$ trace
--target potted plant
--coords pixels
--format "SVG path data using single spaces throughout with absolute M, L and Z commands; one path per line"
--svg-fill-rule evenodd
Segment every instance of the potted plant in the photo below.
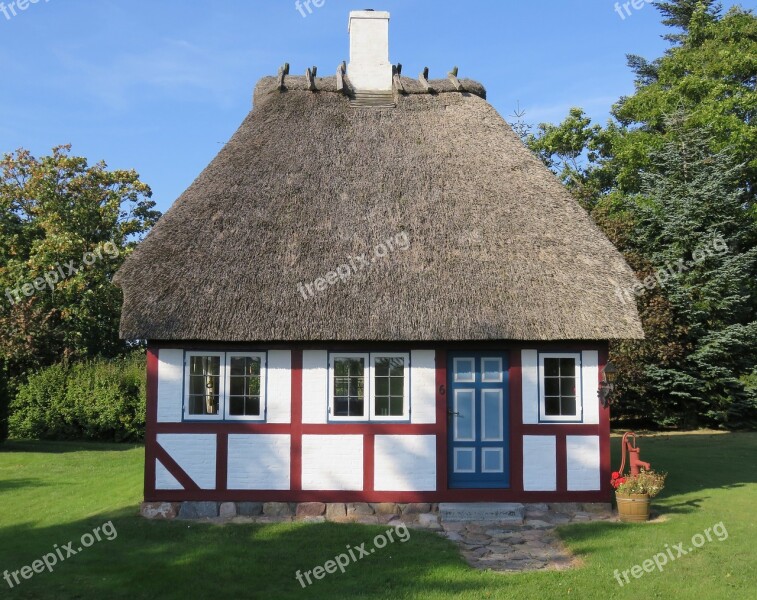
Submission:
M 615 490 L 619 516 L 622 522 L 642 522 L 649 520 L 650 510 L 650 500 L 654 497 L 663 489 L 666 477 L 666 473 L 658 473 L 652 470 L 641 469 L 638 475 L 621 476 L 618 472 L 613 472 L 611 483 Z

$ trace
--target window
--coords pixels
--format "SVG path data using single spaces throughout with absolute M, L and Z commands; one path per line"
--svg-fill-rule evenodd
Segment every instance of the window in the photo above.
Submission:
M 364 418 L 366 400 L 365 387 L 367 356 L 335 356 L 333 360 L 333 369 L 334 373 L 333 384 L 333 394 L 332 413 L 334 417 L 345 418 Z
M 550 421 L 580 422 L 582 418 L 581 375 L 581 363 L 579 354 L 558 354 L 541 354 L 539 367 L 540 373 L 540 421 Z
M 375 354 L 332 354 L 330 362 L 330 384 L 331 393 L 329 413 L 333 421 L 380 421 L 407 420 L 409 416 L 409 354 L 395 353 L 377 353 Z
M 372 367 L 372 413 L 371 417 L 379 420 L 400 419 L 407 419 L 408 412 L 409 390 L 408 372 L 409 356 L 404 354 L 380 355 L 371 355 Z
M 185 379 L 186 398 L 184 412 L 185 420 L 265 420 L 265 353 L 255 353 L 189 352 L 186 356 Z

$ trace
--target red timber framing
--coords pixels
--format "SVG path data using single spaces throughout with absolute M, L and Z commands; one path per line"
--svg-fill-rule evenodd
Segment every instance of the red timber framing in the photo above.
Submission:
M 291 424 L 209 422 L 199 423 L 157 423 L 158 363 L 160 348 L 208 349 L 221 348 L 229 351 L 248 348 L 237 344 L 150 343 L 147 353 L 147 416 L 145 450 L 146 458 L 144 488 L 146 501 L 193 501 L 382 502 L 611 502 L 610 432 L 609 409 L 600 408 L 600 424 L 522 424 L 522 393 L 521 350 L 560 351 L 595 350 L 599 351 L 599 374 L 607 361 L 607 344 L 594 342 L 553 343 L 489 342 L 473 344 L 446 344 L 444 349 L 436 349 L 436 424 L 381 424 L 357 423 L 302 424 L 303 375 L 303 348 L 324 349 L 324 344 L 300 344 L 295 348 L 282 344 L 266 344 L 266 349 L 291 349 Z M 510 353 L 510 467 L 511 487 L 507 489 L 447 489 L 447 351 L 455 349 L 503 349 Z M 290 490 L 227 490 L 228 436 L 235 433 L 286 434 L 291 438 Z M 374 443 L 376 435 L 404 435 L 435 435 L 437 444 L 436 491 L 416 492 L 374 492 Z M 362 491 L 302 490 L 302 436 L 307 434 L 330 435 L 363 435 L 363 487 Z M 216 490 L 202 490 L 157 442 L 157 435 L 166 433 L 216 434 Z M 523 439 L 525 435 L 555 435 L 557 457 L 556 492 L 523 491 Z M 599 436 L 601 490 L 577 492 L 567 491 L 566 436 L 587 435 Z M 155 490 L 156 459 L 183 486 L 184 490 Z M 429 342 L 402 346 L 407 350 L 434 346 Z M 353 350 L 354 346 L 328 345 L 332 351 Z M 599 401 L 588 397 L 585 402 Z M 398 345 L 385 346 L 396 350 Z

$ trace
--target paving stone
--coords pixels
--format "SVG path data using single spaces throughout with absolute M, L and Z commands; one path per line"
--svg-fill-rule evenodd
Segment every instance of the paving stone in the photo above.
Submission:
M 522 522 L 525 512 L 524 504 L 516 503 L 440 503 L 439 508 L 439 512 L 442 519 L 447 521 L 516 522 Z
M 418 514 L 418 521 L 419 525 L 426 527 L 433 528 L 441 528 L 439 522 L 439 518 L 437 515 L 429 513 Z
M 507 531 L 499 529 L 487 529 L 484 533 L 492 538 L 499 539 L 504 538 L 511 534 Z
M 369 503 L 350 503 L 346 505 L 346 511 L 348 515 L 369 516 L 373 515 L 376 513 Z
M 573 514 L 581 510 L 579 503 L 549 503 L 549 510 L 556 513 L 569 514 Z
M 240 516 L 257 516 L 262 514 L 263 510 L 263 503 L 259 502 L 237 502 L 237 514 Z
M 431 504 L 427 503 L 411 503 L 404 506 L 402 510 L 402 515 L 411 515 L 416 514 L 431 513 Z
M 148 519 L 173 519 L 177 517 L 180 509 L 180 503 L 158 502 L 146 502 L 141 504 L 140 511 L 141 516 Z
M 549 512 L 533 511 L 526 511 L 525 516 L 526 520 L 535 519 L 549 519 Z
M 343 503 L 328 503 L 326 506 L 325 515 L 327 520 L 333 520 L 346 517 L 347 513 L 347 506 Z
M 568 515 L 560 514 L 555 514 L 550 517 L 550 520 L 553 524 L 558 525 L 569 523 L 571 519 Z
M 266 502 L 263 506 L 263 515 L 270 517 L 286 517 L 292 515 L 292 510 L 288 503 L 276 502 Z
M 214 518 L 218 516 L 218 508 L 219 506 L 217 502 L 183 502 L 179 511 L 178 518 L 185 519 Z
M 374 503 L 371 505 L 376 515 L 400 514 L 399 506 L 395 503 Z
M 554 525 L 545 521 L 539 520 L 533 519 L 535 520 L 530 520 L 526 521 L 526 525 L 537 528 L 550 528 Z
M 304 502 L 297 505 L 295 514 L 299 518 L 320 516 L 324 514 L 326 507 L 325 503 L 317 502 Z

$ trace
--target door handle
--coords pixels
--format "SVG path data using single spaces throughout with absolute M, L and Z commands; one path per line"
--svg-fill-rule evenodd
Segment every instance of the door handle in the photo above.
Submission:
M 448 410 L 448 416 L 451 416 L 456 415 L 454 416 L 459 416 L 459 412 L 455 412 L 451 410 Z

